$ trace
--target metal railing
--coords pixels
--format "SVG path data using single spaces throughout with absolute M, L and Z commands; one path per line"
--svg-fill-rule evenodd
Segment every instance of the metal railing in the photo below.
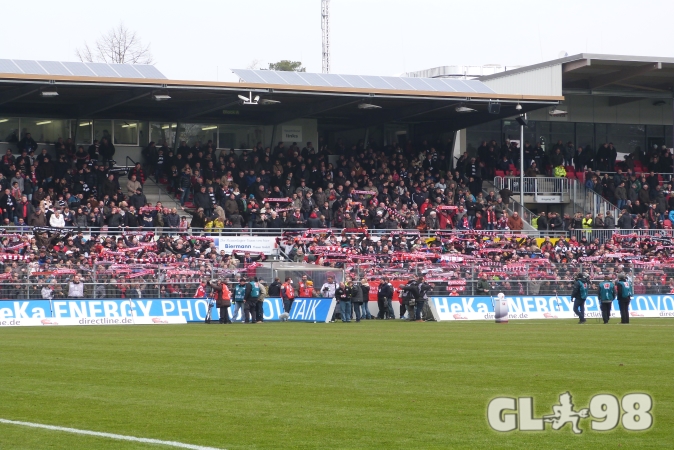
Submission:
M 428 237 L 435 236 L 437 232 L 448 233 L 459 235 L 471 233 L 475 230 L 442 229 L 420 230 L 414 229 L 374 229 L 360 228 L 356 229 L 330 228 L 313 229 L 309 228 L 249 228 L 235 229 L 231 228 L 213 229 L 191 228 L 184 229 L 165 227 L 156 227 L 152 228 L 144 227 L 133 228 L 127 227 L 111 228 L 104 226 L 100 228 L 88 228 L 66 227 L 59 229 L 64 233 L 77 234 L 80 230 L 84 234 L 96 236 L 118 236 L 132 232 L 151 232 L 157 235 L 197 235 L 213 237 L 228 236 L 270 236 L 279 237 L 286 233 L 296 233 L 301 234 L 307 232 L 319 233 L 320 232 L 337 234 L 366 233 L 374 236 L 400 232 L 413 233 L 419 232 L 421 236 Z M 34 227 L 24 226 L 11 226 L 9 227 L 0 227 L 0 236 L 4 233 L 8 234 L 17 233 L 32 233 Z M 549 236 L 547 232 L 531 229 L 516 232 L 533 237 Z M 496 235 L 512 233 L 508 230 L 480 230 L 479 233 Z M 49 227 L 35 227 L 40 229 L 44 229 Z
M 614 275 L 624 270 L 634 282 L 635 294 L 661 294 L 673 292 L 674 284 L 674 265 L 599 262 L 580 260 L 573 264 L 554 264 L 544 259 L 534 259 L 512 263 L 497 263 L 491 260 L 419 265 L 413 264 L 401 265 L 385 264 L 374 267 L 363 264 L 354 264 L 347 267 L 326 267 L 308 264 L 273 262 L 255 266 L 232 268 L 207 267 L 205 271 L 181 268 L 183 275 L 171 273 L 178 270 L 169 264 L 153 269 L 152 273 L 142 273 L 143 268 L 128 265 L 127 269 L 110 272 L 110 266 L 102 265 L 94 272 L 83 269 L 78 271 L 84 285 L 84 298 L 157 298 L 193 298 L 201 282 L 216 278 L 235 284 L 241 275 L 263 279 L 269 284 L 276 278 L 283 280 L 289 276 L 297 282 L 305 274 L 313 283 L 312 297 L 320 297 L 320 287 L 331 277 L 339 282 L 348 278 L 368 281 L 374 288 L 385 275 L 397 285 L 422 274 L 433 287 L 432 295 L 478 295 L 477 286 L 479 279 L 484 275 L 493 293 L 502 292 L 507 295 L 570 295 L 574 275 L 579 271 L 587 272 L 595 285 L 607 274 Z M 35 299 L 47 298 L 42 289 L 48 287 L 48 294 L 55 299 L 69 298 L 68 289 L 73 275 L 54 268 L 44 268 L 39 272 L 31 272 L 31 268 L 23 263 L 12 267 L 13 279 L 3 279 L 0 285 L 0 300 Z M 200 273 L 191 275 L 184 273 L 190 270 Z
M 570 231 L 570 236 L 575 236 L 577 240 L 579 240 L 584 237 L 590 240 L 599 239 L 600 243 L 604 243 L 613 239 L 614 235 L 625 236 L 634 236 L 640 238 L 646 237 L 661 238 L 667 238 L 674 239 L 674 230 L 670 229 L 614 229 L 579 229 Z
M 565 178 L 551 177 L 524 177 L 524 195 L 562 195 L 571 193 L 571 181 L 576 181 Z M 516 194 L 520 193 L 520 177 L 494 177 L 494 185 L 497 191 L 506 188 Z

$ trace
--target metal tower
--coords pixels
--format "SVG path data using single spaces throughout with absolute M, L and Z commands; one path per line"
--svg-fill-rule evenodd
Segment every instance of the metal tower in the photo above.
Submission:
M 329 53 L 330 55 L 329 36 L 329 6 L 330 0 L 321 0 L 321 17 L 322 39 L 322 73 L 330 73 Z

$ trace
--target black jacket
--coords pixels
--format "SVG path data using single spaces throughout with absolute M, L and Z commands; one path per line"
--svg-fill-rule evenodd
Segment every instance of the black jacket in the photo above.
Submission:
M 270 285 L 268 289 L 268 297 L 280 297 L 281 293 L 281 284 L 279 281 L 275 281 L 270 284 Z
M 386 298 L 390 299 L 393 295 L 393 287 L 390 283 L 386 282 L 387 283 L 383 282 L 379 284 L 378 291 L 378 300 L 382 300 Z

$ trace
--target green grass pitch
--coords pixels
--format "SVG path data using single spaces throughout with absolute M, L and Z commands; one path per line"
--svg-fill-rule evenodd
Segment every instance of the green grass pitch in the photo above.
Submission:
M 628 326 L 592 323 L 580 327 L 573 321 L 525 321 L 496 324 L 487 322 L 417 323 L 378 321 L 344 324 L 269 323 L 258 325 L 190 325 L 25 328 L 0 329 L 0 418 L 230 449 L 323 449 L 327 448 L 394 449 L 427 448 L 542 448 L 561 449 L 674 448 L 674 319 L 638 319 Z M 619 398 L 630 392 L 646 392 L 654 398 L 654 426 L 646 432 L 628 432 L 621 428 L 603 433 L 590 431 L 590 419 L 581 420 L 582 435 L 573 435 L 568 424 L 558 431 L 498 433 L 490 429 L 485 417 L 488 401 L 497 396 L 534 396 L 536 418 L 550 413 L 561 392 L 570 391 L 577 408 L 586 407 L 592 395 L 610 392 Z M 0 449 L 156 449 L 165 447 L 0 424 Z

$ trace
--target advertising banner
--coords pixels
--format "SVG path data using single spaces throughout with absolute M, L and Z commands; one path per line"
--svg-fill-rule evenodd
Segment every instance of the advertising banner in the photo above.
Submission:
M 509 311 L 508 319 L 570 319 L 576 317 L 573 312 L 573 300 L 567 296 L 524 296 L 510 297 L 506 296 Z M 450 297 L 431 297 L 430 305 L 436 318 L 441 321 L 456 320 L 494 320 L 494 309 L 491 297 L 475 297 L 454 296 Z M 674 317 L 674 295 L 638 295 L 633 297 L 630 306 L 630 317 Z M 585 318 L 602 318 L 596 296 L 589 296 L 585 303 Z M 619 317 L 618 300 L 614 300 L 610 317 Z
M 208 308 L 208 298 L 182 298 L 180 299 L 111 299 L 55 300 L 32 300 L 0 301 L 0 326 L 56 325 L 151 324 L 198 322 L 204 321 Z M 325 298 L 295 298 L 289 316 L 289 321 L 326 322 L 331 319 L 334 308 L 334 300 Z M 264 313 L 263 317 L 265 321 L 279 321 L 279 317 L 284 311 L 282 298 L 266 298 L 264 304 Z M 232 317 L 236 305 L 230 307 L 230 317 L 235 321 L 243 321 L 243 311 L 238 311 L 236 317 Z M 214 306 L 211 316 L 213 321 L 219 320 L 219 310 Z
M 276 254 L 276 238 L 269 236 L 243 236 L 225 236 L 215 237 L 214 240 L 215 244 L 219 251 L 224 250 L 226 254 L 231 254 L 233 250 L 242 251 L 248 251 L 252 253 L 263 253 L 266 255 Z

